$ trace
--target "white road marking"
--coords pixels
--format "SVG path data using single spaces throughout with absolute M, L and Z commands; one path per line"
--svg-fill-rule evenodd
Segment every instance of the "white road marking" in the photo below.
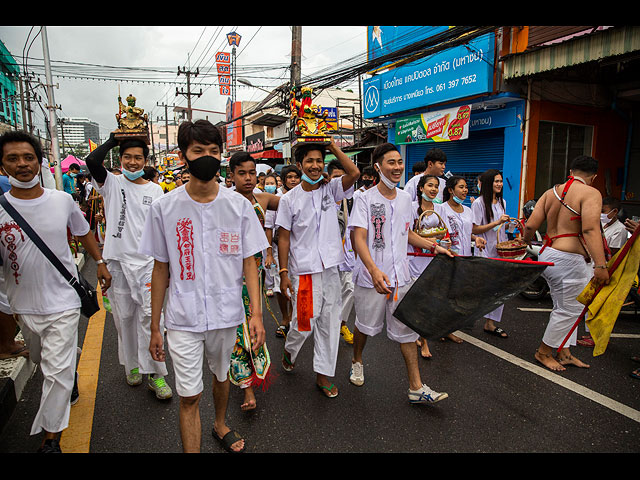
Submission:
M 634 409 L 594 391 L 572 381 L 565 379 L 558 374 L 554 373 L 547 369 L 521 359 L 500 349 L 462 332 L 458 331 L 455 334 L 471 344 L 515 365 L 530 371 L 567 389 L 631 419 L 640 423 L 640 411 Z

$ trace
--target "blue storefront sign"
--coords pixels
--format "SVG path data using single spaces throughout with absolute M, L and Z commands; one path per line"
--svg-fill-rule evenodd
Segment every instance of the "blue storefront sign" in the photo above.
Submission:
M 364 102 L 364 117 L 370 119 L 425 107 L 443 102 L 490 92 L 493 86 L 494 34 L 490 33 L 471 40 L 463 45 L 451 48 L 408 64 L 371 77 L 363 82 Z

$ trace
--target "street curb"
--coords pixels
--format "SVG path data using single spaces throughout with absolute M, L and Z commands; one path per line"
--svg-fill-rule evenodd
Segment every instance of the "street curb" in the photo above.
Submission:
M 23 357 L 13 358 L 14 359 L 0 360 L 0 434 L 8 422 L 20 399 L 27 383 L 36 371 L 37 365 L 33 363 L 30 359 Z M 81 270 L 85 261 L 84 254 L 79 253 L 75 260 L 78 269 Z M 22 340 L 22 336 L 20 332 L 16 338 Z

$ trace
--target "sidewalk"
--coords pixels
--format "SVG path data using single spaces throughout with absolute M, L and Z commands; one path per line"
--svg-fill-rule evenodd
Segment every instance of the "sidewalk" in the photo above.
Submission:
M 21 397 L 23 391 L 28 381 L 33 375 L 36 369 L 36 365 L 29 359 L 24 357 L 12 358 L 14 359 L 0 360 L 0 435 Z M 75 260 L 79 270 L 81 270 L 84 264 L 84 255 L 79 253 Z M 22 340 L 22 336 L 20 332 L 16 338 Z

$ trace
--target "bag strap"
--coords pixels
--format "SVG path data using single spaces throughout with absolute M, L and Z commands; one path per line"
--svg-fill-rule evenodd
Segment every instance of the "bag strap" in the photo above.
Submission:
M 10 203 L 4 195 L 0 195 L 0 203 L 8 213 L 16 222 L 53 265 L 62 275 L 67 281 L 77 292 L 82 297 L 86 294 L 76 278 L 68 270 L 49 248 L 20 214 Z

